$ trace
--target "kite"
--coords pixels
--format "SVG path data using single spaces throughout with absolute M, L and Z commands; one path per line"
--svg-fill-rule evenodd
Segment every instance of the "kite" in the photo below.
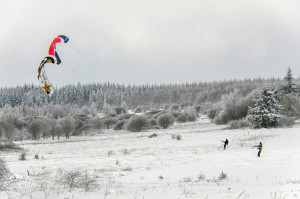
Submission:
M 46 56 L 42 61 L 38 69 L 38 78 L 40 85 L 45 92 L 50 96 L 54 93 L 54 89 L 47 77 L 45 71 L 45 65 L 46 63 L 50 63 L 55 64 L 55 63 L 59 65 L 61 62 L 61 61 L 56 50 L 56 44 L 59 43 L 67 43 L 69 40 L 69 38 L 63 35 L 59 35 L 53 40 L 49 48 L 48 55 L 50 56 Z
M 46 63 L 50 63 L 54 64 L 55 62 L 54 58 L 49 56 L 46 56 L 42 61 L 38 69 L 38 78 L 40 85 L 45 92 L 50 96 L 54 93 L 54 89 L 50 82 L 49 81 L 45 73 L 45 68 L 44 68 Z
M 56 44 L 59 43 L 67 43 L 69 40 L 69 38 L 63 35 L 60 35 L 56 37 L 51 44 L 49 48 L 48 54 L 51 56 L 55 56 L 55 57 L 57 61 L 56 63 L 59 65 L 61 62 L 61 61 L 58 55 L 56 48 Z

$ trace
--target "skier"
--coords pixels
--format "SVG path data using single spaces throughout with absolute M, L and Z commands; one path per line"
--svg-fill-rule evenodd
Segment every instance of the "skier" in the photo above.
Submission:
M 228 139 L 227 138 L 224 142 L 223 140 L 224 144 L 224 149 L 225 151 L 226 147 L 229 143 Z
M 258 156 L 259 158 L 262 150 L 262 146 L 263 148 L 262 142 L 260 142 L 259 145 L 253 146 L 255 147 L 259 150 L 258 153 L 257 157 Z

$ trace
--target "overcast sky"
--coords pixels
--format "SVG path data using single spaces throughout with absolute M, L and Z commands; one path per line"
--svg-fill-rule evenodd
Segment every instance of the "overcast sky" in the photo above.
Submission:
M 283 78 L 286 74 L 288 67 L 291 67 L 294 77 L 300 77 L 300 0 L 154 0 L 58 0 L 0 0 L 0 87 L 7 87 L 32 83 L 38 85 L 37 74 L 38 67 L 43 58 L 47 56 L 49 45 L 56 36 L 62 34 L 68 36 L 71 40 L 66 44 L 57 45 L 58 52 L 62 61 L 61 65 L 46 64 L 46 73 L 51 83 L 55 86 L 62 86 L 68 84 L 99 82 L 110 82 L 130 84 L 176 83 L 183 82 L 213 81 L 262 77 L 278 77 Z

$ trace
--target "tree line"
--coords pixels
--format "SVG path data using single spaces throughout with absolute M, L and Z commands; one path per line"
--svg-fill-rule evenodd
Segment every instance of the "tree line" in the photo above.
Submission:
M 100 83 L 69 85 L 56 89 L 55 93 L 50 97 L 45 94 L 39 86 L 25 84 L 21 86 L 0 89 L 0 137 L 5 137 L 9 139 L 24 139 L 29 136 L 33 139 L 52 136 L 59 138 L 62 134 L 68 138 L 70 134 L 78 134 L 96 129 L 102 129 L 109 125 L 116 130 L 126 129 L 133 131 L 139 131 L 149 128 L 168 128 L 174 121 L 181 122 L 194 121 L 200 114 L 206 114 L 215 124 L 229 124 L 233 128 L 238 128 L 252 124 L 256 127 L 265 127 L 291 124 L 293 119 L 300 116 L 300 102 L 299 98 L 300 80 L 294 79 L 290 67 L 284 79 L 277 78 L 265 79 L 261 78 L 253 79 L 190 83 L 150 85 L 123 85 L 111 83 Z M 136 113 L 144 115 L 137 117 Z M 99 114 L 106 115 L 99 118 Z

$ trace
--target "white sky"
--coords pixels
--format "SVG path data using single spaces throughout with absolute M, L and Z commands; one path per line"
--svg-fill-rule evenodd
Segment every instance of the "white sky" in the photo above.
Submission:
M 46 72 L 50 81 L 55 86 L 62 86 L 68 84 L 99 82 L 132 83 L 136 84 L 147 83 L 171 83 L 233 79 L 239 79 L 261 77 L 284 77 L 290 66 L 295 77 L 300 77 L 300 1 L 296 0 L 201 0 L 89 0 L 82 1 L 51 0 L 0 0 L 0 87 L 22 85 L 26 83 L 38 84 L 37 75 L 37 70 L 40 63 L 47 54 L 49 46 L 55 36 L 63 34 L 70 38 L 69 44 L 61 44 L 57 46 L 62 62 L 60 66 L 50 64 L 46 65 Z

